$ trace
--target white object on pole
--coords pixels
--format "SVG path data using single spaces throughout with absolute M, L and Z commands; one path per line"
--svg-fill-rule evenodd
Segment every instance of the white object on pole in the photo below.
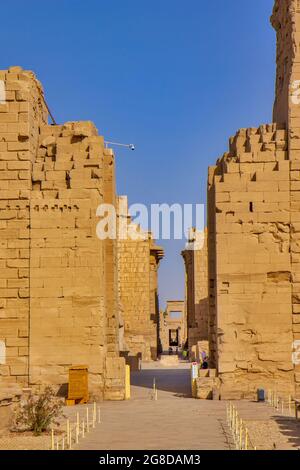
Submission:
M 116 142 L 109 141 L 105 141 L 106 148 L 109 145 L 111 145 L 123 147 L 128 148 L 133 151 L 135 150 L 135 145 L 133 144 L 127 144 Z

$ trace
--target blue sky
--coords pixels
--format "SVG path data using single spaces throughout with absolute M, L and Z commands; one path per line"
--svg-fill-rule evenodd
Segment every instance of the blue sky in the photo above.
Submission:
M 117 150 L 117 181 L 119 194 L 127 194 L 131 203 L 206 203 L 207 168 L 227 149 L 228 138 L 240 127 L 254 126 L 271 121 L 275 72 L 275 35 L 269 22 L 274 0 L 184 0 L 16 0 L 1 4 L 1 70 L 15 64 L 35 71 L 44 86 L 48 103 L 57 121 L 78 120 L 92 120 L 107 139 L 135 143 L 137 151 Z M 166 257 L 160 267 L 160 291 L 161 305 L 168 298 L 184 298 L 184 270 L 180 254 L 184 241 L 164 242 Z

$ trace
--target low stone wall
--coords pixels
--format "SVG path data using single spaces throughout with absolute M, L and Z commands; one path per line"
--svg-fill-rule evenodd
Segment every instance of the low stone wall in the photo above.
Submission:
M 216 369 L 205 369 L 207 370 L 199 369 L 199 376 L 195 382 L 195 398 L 200 399 L 212 400 L 213 399 L 220 399 L 220 379 L 216 375 Z

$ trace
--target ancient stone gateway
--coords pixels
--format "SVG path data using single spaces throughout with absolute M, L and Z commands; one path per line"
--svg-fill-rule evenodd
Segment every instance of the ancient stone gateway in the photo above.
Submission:
M 185 345 L 187 337 L 186 319 L 185 312 L 185 305 L 184 301 L 176 300 L 167 300 L 166 310 L 160 312 L 160 321 L 159 325 L 160 337 L 160 345 L 162 353 L 168 353 L 171 347 L 173 352 L 181 350 Z

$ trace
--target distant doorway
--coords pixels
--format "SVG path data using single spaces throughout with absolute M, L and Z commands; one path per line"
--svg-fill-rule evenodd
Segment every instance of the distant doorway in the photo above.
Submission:
M 178 347 L 179 345 L 179 333 L 178 329 L 170 329 L 169 332 L 169 346 L 172 347 Z

